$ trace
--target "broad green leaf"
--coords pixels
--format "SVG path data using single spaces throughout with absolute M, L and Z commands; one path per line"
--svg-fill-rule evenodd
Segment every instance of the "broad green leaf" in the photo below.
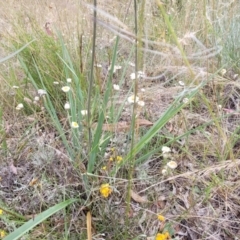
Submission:
M 52 215 L 66 207 L 71 204 L 77 201 L 77 199 L 70 199 L 68 200 L 60 203 L 52 207 L 36 216 L 35 218 L 30 220 L 4 238 L 4 240 L 16 240 L 23 236 L 26 233 L 31 230 L 36 226 Z

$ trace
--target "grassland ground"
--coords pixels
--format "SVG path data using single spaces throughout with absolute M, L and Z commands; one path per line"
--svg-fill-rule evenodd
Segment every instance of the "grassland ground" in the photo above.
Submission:
M 0 64 L 0 167 L 0 239 L 11 233 L 28 221 L 54 206 L 69 199 L 78 199 L 44 220 L 25 234 L 21 239 L 122 239 L 231 240 L 240 239 L 240 186 L 239 127 L 240 121 L 239 100 L 240 90 L 239 47 L 239 16 L 240 4 L 236 1 L 161 1 L 138 1 L 138 36 L 134 32 L 134 1 L 98 1 L 97 35 L 93 68 L 91 71 L 91 60 L 93 37 L 93 9 L 90 1 L 44 1 L 12 0 L 0 4 L 0 60 L 29 42 L 35 40 L 16 56 Z M 95 79 L 91 88 L 91 73 Z M 136 59 L 136 44 L 138 55 Z

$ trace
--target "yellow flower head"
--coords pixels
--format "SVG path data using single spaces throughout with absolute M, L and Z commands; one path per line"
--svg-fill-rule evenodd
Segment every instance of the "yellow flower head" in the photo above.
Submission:
M 121 156 L 117 156 L 116 159 L 119 164 L 121 162 L 123 158 Z
M 107 168 L 107 166 L 103 166 L 102 169 L 102 170 L 106 170 Z
M 106 198 L 111 194 L 112 190 L 109 184 L 102 184 L 100 188 L 100 192 L 102 196 Z
M 166 240 L 170 238 L 170 236 L 168 232 L 164 232 L 166 233 L 158 233 L 156 236 L 155 240 Z
M 6 232 L 4 230 L 0 230 L 0 238 L 4 238 L 6 236 Z
M 4 214 L 3 213 L 3 210 L 1 208 L 0 210 L 0 215 Z
M 164 222 L 165 221 L 165 217 L 162 215 L 158 215 L 157 217 L 159 221 Z

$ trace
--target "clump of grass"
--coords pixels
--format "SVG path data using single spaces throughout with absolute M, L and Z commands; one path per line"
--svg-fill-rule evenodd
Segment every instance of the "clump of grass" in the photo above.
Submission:
M 198 25 L 202 27 L 198 37 L 194 32 L 197 28 L 194 18 L 189 27 L 183 23 L 200 10 L 206 14 L 208 5 L 203 2 L 194 7 L 194 3 L 178 1 L 177 6 L 163 5 L 160 1 L 155 6 L 159 11 L 157 20 L 165 27 L 163 35 L 156 33 L 156 28 L 150 29 L 152 39 L 163 37 L 163 43 L 149 41 L 143 25 L 150 23 L 143 21 L 149 5 L 143 3 L 139 6 L 135 0 L 134 33 L 116 18 L 99 11 L 111 20 L 107 23 L 96 17 L 96 8 L 93 8 L 96 23 L 119 35 L 109 50 L 107 71 L 104 81 L 94 67 L 97 63 L 96 58 L 99 49 L 93 44 L 91 59 L 88 50 L 83 48 L 86 52 L 77 57 L 71 51 L 71 47 L 60 31 L 56 29 L 51 36 L 42 30 L 32 20 L 32 34 L 16 31 L 16 37 L 10 36 L 11 50 L 17 47 L 34 36 L 37 40 L 17 58 L 24 73 L 25 89 L 30 97 L 41 90 L 39 108 L 31 108 L 34 114 L 41 109 L 45 115 L 43 120 L 37 119 L 36 122 L 51 122 L 50 133 L 57 129 L 57 134 L 46 143 L 46 138 L 39 136 L 38 142 L 28 160 L 34 160 L 34 166 L 42 166 L 41 170 L 44 174 L 35 190 L 40 197 L 46 197 L 46 181 L 54 181 L 61 190 L 59 194 L 50 194 L 54 199 L 56 206 L 51 208 L 52 202 L 48 199 L 42 200 L 44 207 L 36 210 L 49 209 L 39 214 L 36 222 L 31 220 L 8 236 L 18 237 L 34 227 L 36 223 L 44 223 L 49 230 L 50 223 L 42 221 L 49 216 L 71 203 L 80 210 L 73 213 L 67 209 L 63 212 L 64 216 L 64 231 L 56 232 L 57 236 L 68 238 L 74 235 L 70 231 L 76 231 L 85 224 L 72 225 L 71 217 L 83 220 L 88 219 L 87 234 L 83 231 L 78 235 L 91 240 L 91 227 L 93 223 L 97 236 L 105 233 L 108 239 L 138 239 L 152 236 L 156 239 L 178 238 L 182 233 L 193 238 L 203 238 L 218 234 L 215 224 L 209 221 L 208 210 L 216 221 L 224 217 L 217 210 L 216 201 L 226 207 L 224 195 L 229 193 L 234 200 L 234 188 L 229 184 L 227 190 L 223 188 L 227 174 L 224 168 L 231 170 L 234 166 L 234 162 L 229 163 L 228 158 L 234 159 L 238 155 L 230 149 L 237 140 L 236 134 L 232 140 L 222 128 L 224 116 L 223 112 L 214 110 L 217 104 L 210 95 L 205 93 L 203 87 L 211 88 L 214 84 L 214 79 L 220 78 L 216 72 L 211 72 L 206 60 L 211 60 L 219 53 L 215 45 L 207 47 L 208 28 L 205 14 Z M 168 87 L 178 89 L 170 91 L 170 103 L 158 97 L 150 90 L 151 97 L 164 105 L 164 109 L 154 101 L 150 103 L 140 98 L 141 81 L 156 79 L 147 68 L 158 66 L 155 62 L 156 58 L 161 59 L 161 78 L 171 68 L 171 77 Z M 130 49 L 118 77 L 113 76 L 118 52 L 124 46 L 121 37 L 126 39 L 134 52 L 135 60 L 135 67 L 130 84 L 122 84 L 128 76 L 128 63 L 132 57 Z M 149 129 L 140 130 L 139 120 L 151 109 L 159 112 L 155 122 L 149 125 Z M 20 87 L 17 103 L 25 101 L 23 105 L 16 105 L 20 111 L 33 104 L 26 102 L 25 94 Z M 121 125 L 120 118 L 124 118 L 124 108 L 128 109 L 128 121 L 126 125 Z M 88 68 L 80 68 L 83 56 L 87 58 L 86 62 L 93 64 Z M 234 236 L 234 230 L 230 225 L 228 233 L 219 231 L 226 236 Z M 46 168 L 48 164 L 54 164 L 52 178 Z M 11 166 L 12 171 L 22 161 L 20 157 Z M 31 146 L 32 135 L 26 133 L 28 140 L 25 144 Z M 68 198 L 75 198 L 79 191 L 78 203 L 74 200 L 64 200 Z M 125 137 L 123 144 L 119 144 L 121 134 Z M 175 18 L 170 12 L 179 11 Z M 182 12 L 182 8 L 188 13 L 185 18 Z M 42 183 L 43 194 L 38 193 Z M 8 228 L 11 232 L 13 228 L 8 222 Z M 93 216 L 93 220 L 89 222 L 89 214 Z M 154 48 L 149 50 L 148 43 Z M 4 149 L 9 148 L 6 142 Z M 119 133 L 124 129 L 127 133 Z M 113 143 L 116 138 L 118 144 Z M 163 87 L 161 83 L 157 87 Z M 148 59 L 152 60 L 150 65 Z

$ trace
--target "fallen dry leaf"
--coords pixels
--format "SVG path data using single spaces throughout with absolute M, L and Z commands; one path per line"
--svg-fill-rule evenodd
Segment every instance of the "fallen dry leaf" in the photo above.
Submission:
M 38 183 L 38 178 L 34 178 L 30 181 L 29 186 L 32 186 Z
M 132 190 L 130 190 L 130 194 L 132 199 L 135 201 L 139 203 L 147 203 L 148 201 L 146 196 L 143 196 L 143 197 L 139 195 L 135 192 Z

